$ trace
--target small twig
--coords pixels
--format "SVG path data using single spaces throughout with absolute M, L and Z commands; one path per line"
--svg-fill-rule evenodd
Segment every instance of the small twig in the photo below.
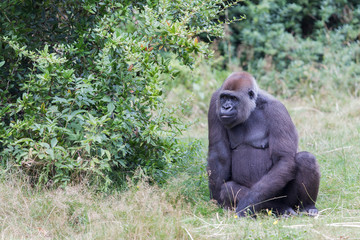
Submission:
M 8 21 L 10 24 L 11 22 L 11 21 L 8 17 L 4 11 L 1 11 L 4 15 Z
M 259 205 L 267 202 L 279 199 L 286 198 L 287 197 L 285 194 L 284 196 L 280 196 L 267 199 L 263 201 L 253 204 L 253 206 Z M 247 207 L 249 207 L 248 205 Z
M 208 222 L 207 222 L 203 219 L 193 214 L 194 218 L 195 217 L 204 223 L 208 225 L 215 225 L 217 224 L 212 224 Z
M 319 210 L 319 214 L 328 210 L 331 210 L 331 208 L 328 208 L 324 209 L 320 211 Z
M 346 146 L 344 147 L 338 148 L 326 151 L 321 153 L 322 154 L 334 152 L 347 149 L 350 149 L 354 146 Z
M 183 227 L 189 236 L 191 240 L 193 240 L 193 238 L 189 231 L 184 227 Z
M 287 225 L 289 226 L 285 225 L 282 227 L 289 228 L 294 228 L 294 229 L 298 228 L 309 227 L 313 227 L 313 224 L 301 224 L 297 225 Z
M 48 222 L 50 217 L 54 210 L 55 210 L 56 206 L 54 206 L 50 212 L 47 217 L 47 220 L 44 222 Z
M 309 107 L 296 107 L 291 109 L 295 111 L 304 110 L 309 110 L 317 112 L 323 114 L 323 112 L 315 108 Z
M 339 222 L 341 223 L 336 223 L 326 224 L 326 226 L 339 227 L 353 227 L 360 228 L 360 222 Z

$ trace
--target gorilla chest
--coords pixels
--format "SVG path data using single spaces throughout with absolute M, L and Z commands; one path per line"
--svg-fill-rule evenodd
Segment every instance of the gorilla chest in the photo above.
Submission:
M 232 150 L 236 149 L 239 145 L 246 145 L 250 148 L 259 149 L 265 149 L 269 147 L 269 133 L 266 119 L 262 111 L 258 110 L 255 110 L 244 123 L 238 125 L 228 130 L 228 134 L 230 142 L 230 145 Z
M 266 120 L 261 111 L 256 111 L 251 114 L 247 121 L 233 128 L 228 130 L 228 134 L 230 142 L 232 157 L 232 179 L 241 184 L 250 187 L 259 180 L 262 176 L 266 174 L 272 166 L 272 163 L 269 148 L 269 134 Z

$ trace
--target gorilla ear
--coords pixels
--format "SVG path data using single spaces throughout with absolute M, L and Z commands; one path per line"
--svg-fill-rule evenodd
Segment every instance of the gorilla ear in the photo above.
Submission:
M 248 92 L 248 94 L 250 98 L 250 99 L 254 99 L 255 95 L 254 91 L 250 89 Z

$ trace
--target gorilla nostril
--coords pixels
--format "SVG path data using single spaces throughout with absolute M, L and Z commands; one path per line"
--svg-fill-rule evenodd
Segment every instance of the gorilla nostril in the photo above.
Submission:
M 230 106 L 225 106 L 221 107 L 224 108 L 222 109 L 227 111 L 231 110 L 232 107 Z

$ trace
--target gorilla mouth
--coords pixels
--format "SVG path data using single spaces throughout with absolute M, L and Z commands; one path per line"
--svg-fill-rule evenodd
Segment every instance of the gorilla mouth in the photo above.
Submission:
M 229 119 L 234 118 L 236 114 L 224 114 L 220 115 L 221 119 Z

